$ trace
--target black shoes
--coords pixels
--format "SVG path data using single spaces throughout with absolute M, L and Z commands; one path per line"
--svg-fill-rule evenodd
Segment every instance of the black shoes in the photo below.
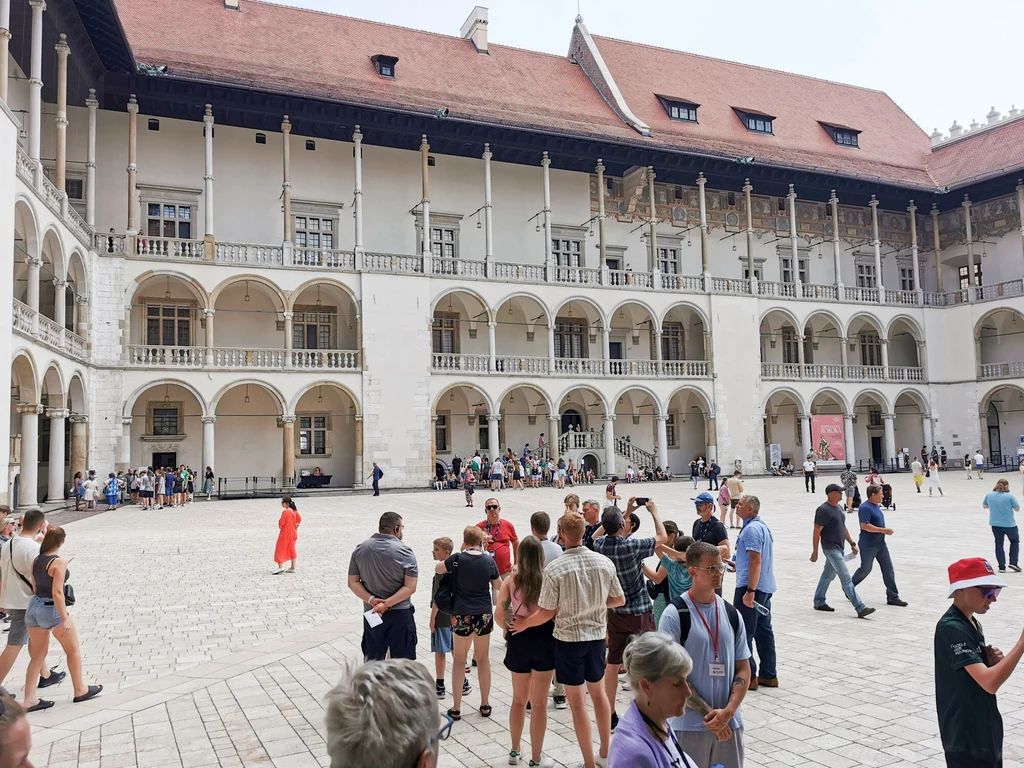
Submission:
M 858 618 L 866 618 L 870 615 L 874 613 L 876 609 L 871 607 L 864 607 L 857 612 Z
M 40 677 L 38 688 L 41 689 L 53 686 L 58 684 L 66 678 L 67 674 L 66 672 L 57 672 L 52 669 L 50 669 L 51 675 L 47 678 Z
M 1010 564 L 1009 567 L 1012 571 L 1019 573 L 1022 571 L 1021 567 L 1015 564 Z
M 897 598 L 895 599 L 891 599 L 887 600 L 887 605 L 891 606 L 904 607 L 908 606 L 907 602 L 901 599 Z
M 827 612 L 834 612 L 835 609 L 826 604 L 822 603 L 824 604 L 814 606 L 814 610 L 822 611 Z
M 616 730 L 619 720 L 617 714 L 613 711 L 611 715 L 611 731 L 613 734 Z

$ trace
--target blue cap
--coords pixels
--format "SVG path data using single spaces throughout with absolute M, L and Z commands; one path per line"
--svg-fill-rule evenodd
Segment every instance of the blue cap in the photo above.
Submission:
M 698 506 L 705 504 L 714 504 L 715 502 L 714 498 L 709 493 L 705 492 L 700 494 L 696 497 L 692 497 L 691 500 L 695 501 L 695 504 Z

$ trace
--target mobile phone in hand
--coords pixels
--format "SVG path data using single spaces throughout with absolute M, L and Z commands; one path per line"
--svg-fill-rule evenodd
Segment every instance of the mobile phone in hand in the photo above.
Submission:
M 637 506 L 644 506 L 651 500 L 648 498 L 635 498 L 635 502 Z

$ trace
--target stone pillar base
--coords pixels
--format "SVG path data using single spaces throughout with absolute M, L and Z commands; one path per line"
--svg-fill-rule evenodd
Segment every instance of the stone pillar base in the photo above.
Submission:
M 213 263 L 215 260 L 215 239 L 213 234 L 204 235 L 204 261 Z

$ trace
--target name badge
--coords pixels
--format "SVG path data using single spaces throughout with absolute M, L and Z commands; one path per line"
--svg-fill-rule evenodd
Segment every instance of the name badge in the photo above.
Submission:
M 726 677 L 726 667 L 724 663 L 713 663 L 709 663 L 709 675 L 712 677 Z

